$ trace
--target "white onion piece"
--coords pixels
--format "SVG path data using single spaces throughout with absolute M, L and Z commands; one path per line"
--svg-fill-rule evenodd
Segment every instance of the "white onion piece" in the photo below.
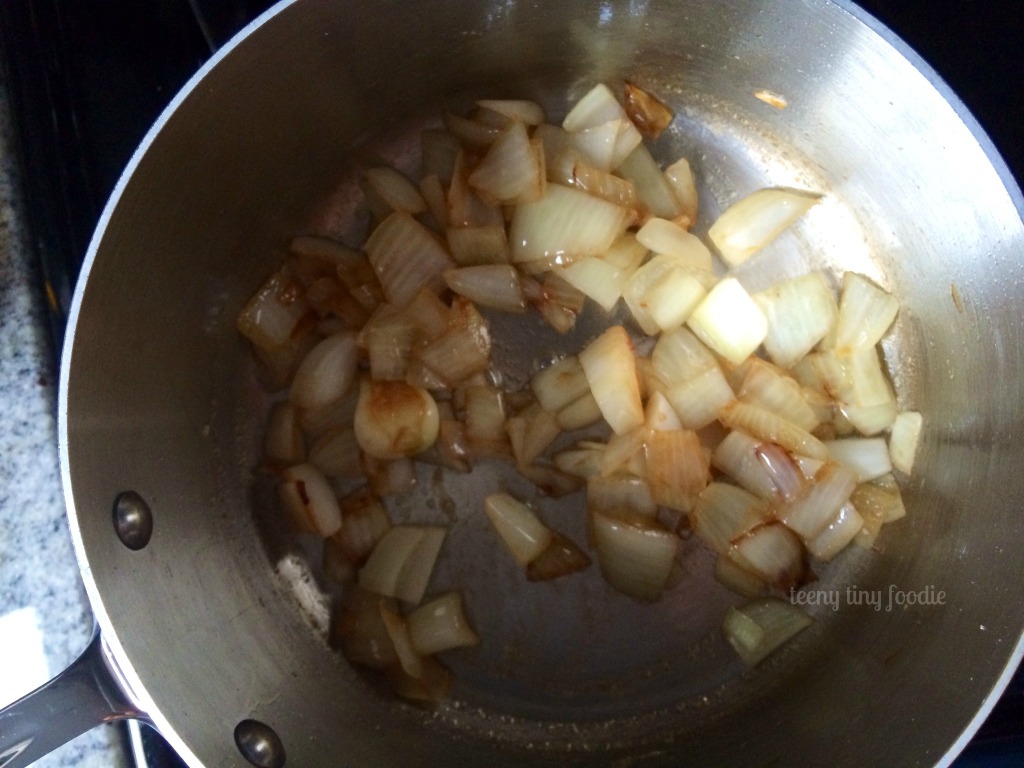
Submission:
M 814 410 L 804 398 L 800 385 L 796 381 L 768 363 L 755 359 L 748 369 L 738 393 L 740 399 L 763 407 L 808 432 L 812 432 L 820 423 Z
M 713 350 L 737 366 L 754 352 L 767 335 L 767 320 L 757 305 L 738 281 L 730 277 L 720 281 L 691 313 L 686 323 L 697 337 Z
M 383 669 L 398 663 L 397 655 L 381 614 L 381 606 L 394 610 L 394 601 L 353 585 L 344 590 L 340 606 L 332 621 L 331 636 L 332 644 L 339 645 L 343 654 L 349 661 L 376 669 Z
M 631 340 L 623 327 L 614 325 L 592 342 L 579 354 L 579 361 L 583 368 L 592 392 L 605 419 L 615 432 L 621 434 L 639 426 L 644 422 L 644 417 Z
M 622 117 L 572 133 L 572 145 L 591 163 L 599 170 L 612 171 L 619 167 L 623 161 L 642 141 L 642 137 L 636 127 L 629 119 Z
M 547 180 L 568 186 L 572 186 L 572 166 L 578 158 L 578 152 L 572 148 L 572 135 L 562 127 L 547 123 L 542 123 L 534 128 L 532 135 L 534 139 L 540 141 L 543 147 Z
M 678 536 L 664 529 L 655 521 L 641 518 L 629 521 L 597 513 L 592 515 L 592 534 L 598 562 L 603 576 L 610 585 L 622 593 L 641 601 L 655 601 L 660 598 L 671 573 L 678 545 Z
M 512 218 L 509 240 L 511 244 L 513 261 L 519 263 L 547 259 L 585 256 L 604 252 L 622 235 L 628 222 L 625 209 L 580 191 L 556 184 L 549 184 L 543 197 L 537 201 L 517 206 Z
M 452 290 L 477 304 L 512 313 L 526 312 L 526 304 L 521 290 L 518 272 L 509 264 L 495 264 L 464 267 L 445 271 L 443 275 L 446 283 Z
M 876 347 L 853 349 L 848 355 L 840 356 L 849 385 L 848 404 L 861 408 L 866 408 L 886 405 L 895 401 L 895 397 L 881 361 L 879 351 Z
M 384 219 L 373 231 L 367 240 L 364 247 L 371 264 L 379 279 L 388 302 L 397 306 L 404 306 L 424 287 L 442 284 L 441 273 L 454 265 L 444 246 L 428 229 L 406 213 L 396 212 Z
M 442 527 L 431 526 L 397 525 L 389 529 L 377 544 L 357 576 L 360 587 L 391 597 L 395 597 L 414 605 L 421 602 L 447 531 Z
M 449 327 L 445 333 L 419 352 L 419 359 L 449 386 L 455 386 L 467 380 L 474 375 L 486 371 L 490 364 L 491 339 L 488 324 L 476 309 L 472 302 L 457 295 L 452 301 Z
M 890 473 L 892 469 L 888 446 L 883 438 L 848 438 L 825 442 L 830 459 L 852 470 L 856 475 L 858 482 L 866 482 Z
M 541 406 L 547 411 L 556 412 L 588 393 L 590 388 L 583 368 L 575 355 L 570 355 L 559 360 L 544 368 L 534 375 L 530 382 L 531 389 Z
M 632 183 L 610 172 L 587 163 L 585 159 L 579 158 L 574 159 L 571 153 L 560 157 L 558 162 L 567 163 L 571 158 L 572 164 L 568 172 L 558 171 L 565 177 L 558 182 L 580 189 L 589 194 L 605 200 L 629 210 L 635 209 L 637 204 L 636 192 Z
M 499 224 L 470 227 L 451 227 L 446 230 L 446 238 L 454 260 L 461 266 L 473 266 L 487 264 L 507 264 L 510 260 L 510 249 L 504 225 Z
M 487 496 L 484 501 L 484 509 L 495 530 L 512 556 L 520 565 L 525 566 L 538 557 L 552 541 L 551 531 L 536 515 L 529 507 L 506 493 L 498 493 Z
M 635 271 L 622 288 L 622 295 L 634 318 L 645 332 L 652 335 L 664 330 L 670 331 L 680 327 L 704 298 L 707 292 L 706 285 L 716 279 L 708 272 L 706 278 L 701 270 L 694 269 L 674 255 L 662 254 L 656 256 Z
M 701 240 L 672 221 L 659 218 L 650 218 L 636 233 L 636 240 L 655 253 L 671 255 L 678 259 L 678 263 L 697 269 L 708 271 L 713 270 L 713 259 L 711 253 Z
M 300 321 L 308 310 L 308 305 L 299 297 L 293 280 L 283 271 L 279 270 L 272 275 L 250 299 L 240 313 L 236 324 L 239 332 L 250 340 L 257 348 L 267 350 L 284 345 L 291 341 Z
M 527 466 L 517 466 L 517 470 L 522 476 L 535 485 L 538 491 L 544 495 L 553 498 L 560 498 L 580 490 L 585 485 L 579 477 L 563 472 L 556 467 L 545 464 L 535 463 Z
M 487 149 L 502 131 L 499 127 L 478 122 L 451 112 L 445 112 L 441 118 L 447 131 L 463 143 L 477 149 Z
M 281 401 L 273 404 L 267 418 L 267 425 L 264 440 L 264 454 L 270 460 L 284 464 L 300 464 L 306 460 L 306 450 L 296 408 L 291 402 Z
M 648 249 L 638 242 L 634 233 L 627 232 L 617 240 L 599 257 L 605 261 L 622 270 L 627 276 L 635 271 L 644 261 L 648 254 Z
M 864 276 L 853 272 L 846 272 L 843 277 L 835 339 L 835 348 L 840 351 L 873 348 L 891 326 L 899 309 L 898 301 L 890 294 L 880 288 Z
M 419 656 L 426 656 L 460 647 L 474 646 L 479 644 L 479 637 L 470 625 L 465 615 L 462 598 L 460 592 L 449 592 L 420 606 L 408 614 L 406 618 L 412 648 Z
M 763 597 L 739 607 L 730 607 L 723 621 L 723 631 L 727 640 L 748 667 L 755 666 L 797 634 L 813 624 L 813 619 L 797 606 L 776 598 Z
M 710 369 L 719 367 L 715 357 L 701 341 L 688 329 L 684 327 L 661 335 L 658 340 L 651 355 L 652 364 L 659 379 L 669 386 L 685 382 Z
M 656 503 L 667 508 L 685 512 L 692 510 L 698 496 L 710 481 L 709 461 L 696 433 L 688 430 L 654 431 L 645 444 L 646 460 L 646 478 Z
M 387 533 L 392 524 L 386 510 L 377 497 L 365 487 L 348 495 L 339 501 L 342 512 L 343 525 L 335 534 L 325 539 L 323 551 L 323 569 L 325 574 L 339 583 L 347 582 L 353 579 L 358 568 L 362 566 L 380 539 Z
M 302 529 L 326 537 L 335 534 L 342 525 L 342 517 L 338 501 L 330 485 L 322 473 L 310 463 L 303 463 L 285 469 L 281 475 L 281 481 L 278 486 L 278 493 L 281 504 Z
M 399 211 L 415 215 L 427 210 L 426 203 L 416 186 L 402 174 L 393 168 L 387 166 L 372 168 L 365 172 L 364 177 L 368 185 L 380 200 L 392 211 Z
M 775 497 L 776 487 L 771 476 L 758 457 L 756 449 L 763 443 L 740 430 L 731 430 L 712 452 L 711 464 L 746 490 L 765 500 Z
M 721 370 L 717 365 L 704 371 L 681 383 L 670 385 L 665 394 L 676 412 L 683 427 L 687 429 L 700 429 L 714 422 L 721 412 L 735 402 L 735 396 L 733 391 Z
M 652 431 L 673 431 L 683 429 L 682 424 L 671 404 L 662 392 L 654 391 L 649 395 L 645 410 L 645 425 Z
M 628 118 L 625 110 L 607 85 L 600 83 L 593 87 L 575 103 L 563 120 L 562 126 L 566 131 L 575 132 L 601 125 L 615 119 Z
M 300 408 L 315 408 L 336 401 L 347 393 L 355 378 L 357 359 L 356 335 L 348 330 L 323 339 L 309 352 L 300 364 L 292 381 L 289 400 Z
M 329 477 L 349 478 L 358 477 L 363 473 L 360 464 L 360 448 L 353 429 L 345 426 L 327 432 L 321 436 L 310 446 L 309 461 Z
M 754 192 L 729 206 L 709 229 L 708 236 L 728 265 L 736 267 L 774 239 L 821 199 L 820 195 L 802 191 L 774 188 L 766 188 Z
M 376 380 L 400 381 L 406 378 L 410 353 L 418 341 L 418 331 L 407 318 L 397 315 L 386 320 L 375 315 L 379 322 L 372 322 L 365 326 L 360 336 L 360 344 L 367 349 L 371 376 Z
M 895 482 L 886 482 L 894 480 L 890 475 L 875 482 L 860 484 L 851 495 L 851 501 L 865 520 L 876 519 L 882 523 L 888 523 L 903 518 L 906 514 L 899 487 Z
M 393 609 L 381 603 L 379 609 L 383 623 L 394 648 L 397 657 L 403 671 L 412 678 L 419 679 L 422 675 L 422 669 L 421 658 L 416 652 L 412 645 L 408 626 L 404 618 Z
M 818 472 L 804 495 L 775 511 L 777 517 L 806 541 L 816 538 L 830 523 L 836 516 L 841 508 L 849 499 L 857 483 L 854 473 L 840 465 L 828 461 Z
M 919 412 L 907 411 L 897 415 L 892 425 L 889 443 L 889 450 L 893 467 L 907 475 L 911 474 L 923 424 L 923 417 Z
M 419 191 L 436 226 L 440 230 L 447 230 L 449 223 L 448 216 L 447 197 L 442 183 L 437 175 L 428 175 L 421 179 L 418 186 Z
M 898 414 L 897 406 L 895 401 L 891 401 L 872 406 L 863 407 L 852 404 L 843 404 L 839 406 L 839 413 L 861 434 L 865 436 L 874 436 L 891 428 Z
M 466 435 L 474 456 L 498 456 L 507 455 L 509 451 L 508 437 L 505 428 L 506 413 L 502 393 L 492 385 L 474 385 L 465 389 L 464 415 L 463 419 L 466 429 Z
M 699 200 L 694 177 L 690 164 L 686 158 L 681 158 L 665 169 L 664 174 L 669 183 L 681 207 L 679 218 L 685 218 L 689 223 L 688 228 L 695 224 L 698 216 Z
M 601 444 L 592 444 L 588 446 L 581 445 L 574 448 L 561 451 L 553 456 L 554 465 L 562 471 L 580 478 L 588 478 L 596 475 L 600 475 L 602 448 Z
M 798 536 L 781 523 L 767 523 L 756 527 L 736 540 L 727 554 L 730 558 L 765 582 L 787 592 L 803 584 L 807 574 L 807 560 L 804 547 Z
M 624 286 L 629 278 L 629 273 L 598 257 L 583 257 L 564 267 L 558 268 L 558 274 L 564 279 L 602 307 L 606 311 L 611 311 L 620 297 Z
M 364 378 L 360 386 L 360 396 L 355 413 L 354 424 L 355 437 L 364 452 L 378 459 L 394 459 L 411 456 L 421 452 L 431 446 L 437 438 L 439 427 L 439 416 L 436 402 L 427 390 L 411 386 L 403 382 L 378 382 Z
M 505 429 L 508 434 L 513 455 L 518 466 L 522 467 L 532 464 L 557 437 L 561 431 L 556 415 L 548 412 L 536 404 L 506 421 Z
M 618 471 L 632 461 L 633 457 L 641 454 L 645 444 L 652 431 L 645 423 L 638 427 L 623 433 L 612 434 L 608 440 L 601 461 L 601 474 L 607 477 Z
M 544 111 L 540 105 L 533 101 L 508 99 L 504 100 L 494 99 L 483 99 L 476 102 L 477 106 L 499 114 L 512 121 L 518 121 L 533 126 L 542 124 L 545 119 Z
M 822 561 L 826 562 L 832 559 L 850 543 L 858 534 L 864 526 L 864 521 L 853 503 L 847 502 L 840 509 L 836 516 L 817 537 L 807 542 L 807 548 L 811 555 Z
M 440 129 L 426 129 L 421 132 L 420 139 L 422 172 L 424 177 L 436 176 L 443 187 L 451 183 L 457 156 L 462 148 L 461 143 L 458 138 L 448 131 Z
M 386 668 L 388 683 L 397 696 L 412 701 L 429 705 L 437 704 L 449 695 L 454 683 L 452 673 L 433 657 L 420 657 L 420 677 L 413 677 L 405 673 L 400 665 L 396 664 Z
M 834 329 L 838 315 L 838 309 L 833 291 L 821 272 L 812 272 L 789 280 L 783 281 L 753 295 L 753 299 L 761 309 L 768 321 L 768 332 L 764 342 L 765 350 L 774 363 L 785 369 L 791 368 Z
M 695 533 L 710 546 L 713 551 L 723 555 L 727 553 L 736 539 L 767 520 L 771 511 L 763 500 L 737 486 L 721 482 L 711 482 L 700 494 L 690 517 Z
M 539 143 L 532 143 L 522 122 L 513 122 L 493 141 L 487 152 L 468 177 L 468 183 L 487 199 L 501 203 L 519 204 L 538 200 L 543 196 L 546 184 L 543 150 Z
M 416 483 L 415 469 L 411 460 L 407 458 L 402 458 L 391 460 L 380 460 L 364 453 L 362 462 L 364 471 L 374 493 L 381 497 L 396 496 L 408 493 L 415 487 Z
M 784 501 L 791 501 L 802 496 L 806 491 L 806 478 L 801 468 L 784 448 L 776 444 L 762 442 L 754 448 L 755 455 L 771 479 L 777 493 Z
M 793 453 L 813 458 L 824 459 L 828 456 L 827 449 L 822 442 L 805 430 L 760 406 L 736 400 L 722 408 L 719 414 L 719 418 L 723 425 L 730 429 L 739 429 L 764 442 L 776 443 Z
M 682 214 L 683 209 L 672 188 L 661 169 L 645 145 L 641 143 L 624 159 L 617 169 L 618 174 L 633 184 L 639 201 L 651 215 L 666 219 L 673 220 Z
M 715 561 L 714 572 L 715 579 L 732 592 L 748 598 L 754 598 L 760 596 L 765 591 L 765 583 L 760 579 L 727 557 L 717 557 Z
M 556 531 L 552 531 L 552 541 L 545 550 L 527 565 L 527 578 L 531 581 L 546 581 L 565 576 L 588 568 L 591 562 L 590 558 L 572 541 Z
M 358 400 L 358 387 L 352 387 L 348 393 L 340 399 L 316 408 L 300 409 L 297 413 L 300 426 L 305 436 L 314 440 L 331 430 L 352 426 L 355 410 Z
M 634 515 L 646 518 L 654 518 L 657 512 L 657 504 L 652 495 L 650 487 L 644 478 L 620 474 L 610 476 L 594 475 L 587 478 L 586 495 L 588 512 L 605 514 L 611 517 Z

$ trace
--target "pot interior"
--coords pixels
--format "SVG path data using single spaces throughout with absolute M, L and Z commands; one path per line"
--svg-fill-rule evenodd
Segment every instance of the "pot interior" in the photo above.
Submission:
M 606 764 L 627 765 L 785 764 L 931 765 L 951 748 L 1019 653 L 1022 624 L 1021 424 L 1021 196 L 973 122 L 859 11 L 829 2 L 435 2 L 429 3 L 300 1 L 281 5 L 196 78 L 151 132 L 104 215 L 83 274 L 63 377 L 62 446 L 73 531 L 95 610 L 132 686 L 174 746 L 195 766 L 239 763 L 232 733 L 238 722 L 253 717 L 273 727 L 294 765 Z M 815 590 L 838 603 L 808 607 L 817 623 L 770 661 L 747 672 L 721 637 L 720 618 L 735 599 L 713 581 L 711 559 L 696 541 L 688 542 L 684 579 L 656 605 L 641 605 L 608 589 L 595 569 L 555 584 L 529 585 L 511 560 L 496 555 L 478 501 L 485 488 L 517 482 L 494 467 L 439 481 L 429 471 L 393 516 L 451 526 L 431 591 L 460 588 L 483 644 L 444 657 L 458 677 L 453 699 L 430 712 L 393 701 L 327 647 L 303 580 L 281 576 L 291 545 L 275 534 L 273 489 L 256 470 L 268 404 L 234 322 L 241 306 L 276 266 L 293 234 L 314 231 L 356 244 L 364 229 L 356 180 L 361 170 L 383 162 L 415 174 L 419 131 L 480 97 L 536 98 L 555 121 L 596 81 L 619 87 L 625 79 L 653 91 L 675 111 L 675 122 L 651 148 L 660 162 L 689 157 L 702 193 L 698 234 L 735 198 L 766 185 L 823 191 L 826 200 L 737 274 L 750 291 L 816 268 L 864 272 L 900 297 L 901 313 L 883 348 L 902 408 L 924 412 L 925 430 L 913 477 L 903 486 L 908 518 L 885 529 L 874 551 L 849 551 L 820 571 Z M 522 374 L 553 353 L 576 350 L 608 319 L 592 314 L 566 339 L 531 321 L 493 321 L 508 375 Z M 121 545 L 109 521 L 113 499 L 125 489 L 140 493 L 154 512 L 153 540 L 138 552 Z M 541 500 L 540 508 L 577 540 L 584 540 L 577 501 Z M 943 593 L 942 605 L 889 605 L 893 597 L 930 590 Z M 783 110 L 754 97 L 762 88 L 786 97 Z M 881 605 L 856 604 L 860 596 L 880 596 Z

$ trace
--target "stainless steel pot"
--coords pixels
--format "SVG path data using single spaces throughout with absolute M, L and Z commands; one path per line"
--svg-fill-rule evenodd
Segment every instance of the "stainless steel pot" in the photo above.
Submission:
M 947 765 L 980 723 L 1024 653 L 1022 401 L 1024 201 L 1001 160 L 963 107 L 915 56 L 856 6 L 824 0 L 589 0 L 548 3 L 451 0 L 425 2 L 298 0 L 280 4 L 219 53 L 179 94 L 141 146 L 102 217 L 77 293 L 61 377 L 61 449 L 69 516 L 81 567 L 102 634 L 79 664 L 46 689 L 0 713 L 0 764 L 19 766 L 97 721 L 137 716 L 154 723 L 190 765 L 331 765 Z M 767 665 L 745 672 L 719 636 L 719 619 L 730 598 L 710 581 L 706 559 L 694 546 L 686 580 L 657 607 L 635 605 L 586 576 L 538 596 L 471 543 L 480 518 L 461 510 L 437 584 L 461 583 L 485 645 L 450 660 L 460 679 L 452 702 L 428 713 L 382 696 L 327 647 L 274 567 L 277 550 L 256 525 L 270 501 L 254 474 L 266 397 L 254 383 L 248 354 L 234 330 L 235 313 L 271 269 L 291 234 L 306 229 L 347 237 L 348 173 L 373 158 L 406 164 L 424 119 L 483 94 L 536 97 L 556 116 L 590 84 L 629 78 L 661 95 L 678 116 L 657 150 L 663 160 L 687 153 L 699 174 L 708 220 L 736 195 L 769 184 L 824 190 L 828 200 L 743 275 L 751 288 L 814 267 L 863 271 L 893 289 L 903 305 L 886 350 L 902 404 L 927 415 L 915 476 L 906 488 L 908 519 L 886 529 L 876 552 L 851 553 L 823 572 L 818 586 L 840 595 L 839 611 L 819 605 L 816 625 Z M 930 590 L 942 604 L 887 607 L 890 595 Z M 784 96 L 789 107 L 778 109 L 752 96 L 762 88 Z M 857 604 L 848 589 L 881 594 L 881 608 Z M 45 729 L 37 720 L 42 709 L 58 715 Z

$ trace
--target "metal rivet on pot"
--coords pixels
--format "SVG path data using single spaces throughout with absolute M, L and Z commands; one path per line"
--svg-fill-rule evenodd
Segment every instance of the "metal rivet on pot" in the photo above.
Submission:
M 122 543 L 131 550 L 140 550 L 148 544 L 153 531 L 153 517 L 150 507 L 140 495 L 133 491 L 126 491 L 119 494 L 115 499 L 113 509 L 113 520 L 115 532 Z
M 235 741 L 240 753 L 249 763 L 258 768 L 282 768 L 285 764 L 285 754 L 283 744 L 274 730 L 264 723 L 253 719 L 248 719 L 240 721 L 235 729 L 234 734 Z

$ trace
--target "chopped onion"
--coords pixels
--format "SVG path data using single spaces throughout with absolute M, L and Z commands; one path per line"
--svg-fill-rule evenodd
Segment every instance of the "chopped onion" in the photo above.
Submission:
M 737 366 L 756 350 L 767 335 L 767 320 L 757 305 L 738 281 L 730 277 L 720 281 L 690 314 L 687 324 L 697 337 L 713 350 Z
M 290 399 L 298 408 L 315 408 L 336 401 L 347 393 L 355 378 L 357 362 L 356 333 L 345 331 L 328 337 L 316 345 L 301 362 L 294 376 L 290 392 Z
M 806 478 L 800 466 L 795 462 L 793 457 L 782 447 L 773 443 L 760 443 L 754 450 L 755 455 L 769 476 L 778 495 L 785 501 L 792 501 L 802 496 L 806 491 Z
M 634 185 L 638 199 L 651 215 L 670 220 L 677 219 L 683 212 L 683 208 L 673 191 L 672 187 L 650 152 L 643 144 L 639 144 L 622 162 L 617 169 L 618 173 Z
M 755 666 L 797 634 L 813 624 L 813 619 L 800 608 L 777 598 L 763 597 L 739 607 L 729 608 L 723 621 L 723 631 L 728 641 L 747 666 Z
M 480 226 L 447 228 L 446 236 L 454 261 L 461 266 L 473 266 L 487 264 L 507 264 L 510 260 L 510 249 L 504 225 L 499 224 Z
M 820 271 L 811 273 L 778 283 L 753 295 L 753 299 L 761 309 L 768 321 L 768 332 L 764 342 L 765 349 L 772 361 L 784 369 L 790 369 L 834 329 L 839 314 L 833 291 Z
M 549 412 L 557 412 L 589 392 L 590 388 L 583 368 L 577 356 L 570 355 L 555 362 L 536 373 L 531 380 L 530 387 L 542 407 Z
M 683 218 L 688 222 L 683 228 L 689 229 L 697 221 L 699 199 L 693 173 L 690 164 L 686 158 L 681 158 L 666 168 L 664 174 L 681 207 L 681 212 L 675 219 L 679 224 Z
M 559 182 L 575 188 L 629 210 L 635 209 L 637 202 L 636 192 L 632 183 L 610 172 L 590 164 L 581 158 L 575 158 L 572 153 L 559 156 L 558 162 L 565 163 L 572 161 L 571 167 L 568 172 L 560 172 Z
M 447 112 L 441 117 L 446 130 L 463 143 L 477 149 L 486 149 L 498 136 L 502 132 L 499 127 L 478 122 L 454 113 Z
M 538 144 L 531 142 L 523 123 L 513 122 L 495 138 L 483 158 L 468 177 L 468 183 L 487 199 L 500 203 L 517 204 L 538 200 L 543 196 L 546 184 L 543 150 Z
M 278 492 L 282 505 L 302 529 L 326 537 L 335 534 L 342 525 L 342 518 L 337 499 L 332 488 L 322 473 L 310 463 L 304 463 L 287 468 L 282 472 Z
M 562 122 L 562 129 L 571 132 L 575 132 L 601 125 L 613 120 L 627 117 L 627 113 L 610 89 L 605 84 L 597 84 L 574 104 Z
M 760 406 L 740 401 L 735 401 L 723 407 L 719 413 L 719 417 L 723 425 L 730 429 L 739 429 L 764 442 L 776 443 L 793 453 L 812 458 L 825 459 L 828 455 L 827 449 L 822 442 L 805 430 Z
M 711 464 L 730 478 L 743 488 L 762 499 L 769 500 L 775 496 L 776 488 L 771 475 L 758 457 L 757 448 L 763 443 L 740 430 L 731 430 L 715 448 L 711 457 Z
M 469 624 L 464 611 L 462 597 L 459 592 L 449 592 L 418 607 L 406 616 L 406 621 L 412 648 L 420 656 L 427 656 L 455 648 L 479 645 L 479 637 Z
M 906 475 L 910 475 L 912 470 L 923 423 L 923 417 L 919 412 L 907 411 L 898 414 L 893 422 L 889 442 L 889 451 L 893 467 Z
M 378 543 L 358 574 L 358 583 L 361 588 L 389 597 L 394 597 L 415 605 L 421 601 L 445 536 L 446 531 L 443 527 L 401 524 L 391 527 Z
M 447 197 L 442 183 L 437 175 L 427 175 L 419 182 L 419 191 L 424 200 L 430 215 L 433 219 L 433 223 L 439 230 L 446 230 L 449 224 L 448 215 Z M 451 251 L 451 245 L 449 241 L 449 248 Z
M 650 487 L 644 478 L 623 474 L 606 476 L 594 475 L 587 478 L 586 495 L 588 512 L 599 513 L 612 517 L 637 516 L 647 518 L 654 518 L 657 512 L 657 504 L 652 495 Z
M 626 209 L 580 191 L 557 184 L 549 184 L 543 197 L 537 201 L 517 206 L 512 218 L 509 240 L 511 244 L 513 261 L 518 263 L 546 259 L 585 256 L 604 252 L 622 235 L 628 222 Z
M 339 609 L 335 614 L 331 629 L 332 644 L 340 647 L 343 654 L 349 661 L 376 669 L 383 669 L 398 663 L 393 643 L 382 618 L 381 606 L 394 610 L 395 601 L 352 585 L 345 589 Z
M 558 274 L 564 279 L 609 312 L 613 309 L 621 295 L 624 286 L 629 278 L 629 273 L 598 257 L 583 257 L 564 267 L 558 268 Z
M 852 470 L 856 475 L 858 482 L 866 482 L 890 473 L 892 469 L 888 446 L 883 438 L 848 438 L 825 442 L 830 459 Z
M 420 142 L 421 146 L 421 164 L 424 177 L 436 176 L 443 187 L 449 185 L 452 180 L 456 159 L 462 148 L 459 139 L 448 131 L 439 129 L 426 129 L 421 132 Z
M 513 455 L 519 467 L 531 465 L 557 437 L 561 431 L 556 415 L 547 411 L 536 404 L 507 420 L 505 428 L 508 434 Z
M 526 311 L 526 305 L 520 285 L 518 272 L 510 265 L 497 264 L 465 267 L 444 271 L 444 278 L 449 288 L 477 304 L 508 312 L 517 313 Z
M 740 399 L 763 407 L 808 432 L 812 432 L 820 423 L 813 408 L 808 404 L 797 381 L 791 378 L 773 366 L 756 358 L 748 368 L 738 393 Z
M 601 469 L 601 456 L 604 448 L 599 444 L 589 444 L 562 451 L 554 455 L 553 460 L 557 468 L 566 473 L 585 479 L 595 475 L 600 475 Z
M 656 256 L 635 271 L 622 288 L 622 295 L 634 318 L 647 334 L 656 334 L 660 331 L 671 331 L 681 326 L 705 297 L 707 293 L 706 285 L 709 281 L 701 272 L 686 265 L 675 255 L 661 254 Z
M 375 315 L 372 321 L 364 327 L 360 337 L 360 344 L 366 348 L 372 378 L 379 381 L 401 381 L 406 378 L 409 358 L 412 350 L 418 341 L 418 331 L 406 317 L 396 314 L 385 318 L 382 312 Z M 383 305 L 390 310 L 390 305 Z
M 644 422 L 644 417 L 633 355 L 632 344 L 624 328 L 614 325 L 592 342 L 579 355 L 579 361 L 583 368 L 592 392 L 605 419 L 616 433 L 623 433 L 639 426 Z
M 334 429 L 352 426 L 355 410 L 358 400 L 358 387 L 352 387 L 346 395 L 339 399 L 315 408 L 300 409 L 297 413 L 300 426 L 306 437 L 314 440 Z
M 821 195 L 802 191 L 774 188 L 768 188 L 756 191 L 729 206 L 709 229 L 708 236 L 728 265 L 736 267 L 773 240 L 821 199 Z
M 644 518 L 626 519 L 595 513 L 591 516 L 594 544 L 598 562 L 603 576 L 610 585 L 622 593 L 641 601 L 654 601 L 660 598 L 672 570 L 679 538 L 673 533 L 661 527 L 655 520 Z
M 293 465 L 303 463 L 306 458 L 306 450 L 299 424 L 297 410 L 291 402 L 281 401 L 272 406 L 268 415 L 264 443 L 264 452 L 267 458 L 282 464 Z
M 898 301 L 890 294 L 880 288 L 864 276 L 853 272 L 846 272 L 844 276 L 839 306 L 834 348 L 841 351 L 873 348 L 891 326 L 899 309 Z
M 389 459 L 412 456 L 431 446 L 437 438 L 439 427 L 439 416 L 436 402 L 427 390 L 411 386 L 403 382 L 379 382 L 364 378 L 360 386 L 360 395 L 354 418 L 354 432 L 359 445 L 364 452 L 376 458 Z
M 391 460 L 381 460 L 364 453 L 362 462 L 364 471 L 374 493 L 381 497 L 398 496 L 410 492 L 416 485 L 415 469 L 410 459 L 402 458 Z
M 683 427 L 687 429 L 700 429 L 714 422 L 723 410 L 735 403 L 735 396 L 721 369 L 717 365 L 704 371 L 681 383 L 670 385 L 665 394 L 675 410 Z
M 729 551 L 734 541 L 769 518 L 770 510 L 763 500 L 736 486 L 721 482 L 711 482 L 700 494 L 690 517 L 694 531 L 714 551 L 723 555 Z
M 590 557 L 568 538 L 556 531 L 552 531 L 552 539 L 547 548 L 527 565 L 527 578 L 531 581 L 546 581 L 565 576 L 588 568 L 591 562 Z
M 642 134 L 656 139 L 672 121 L 673 115 L 666 105 L 652 94 L 629 82 L 625 82 L 625 111 L 631 120 Z
M 802 543 L 795 533 L 781 523 L 769 522 L 754 528 L 737 539 L 728 553 L 729 557 L 763 581 L 785 591 L 801 586 L 805 581 L 808 572 L 806 553 Z
M 679 264 L 706 271 L 713 270 L 712 254 L 699 238 L 691 234 L 674 222 L 659 218 L 650 218 L 636 234 L 637 241 L 655 253 L 674 256 Z
M 423 212 L 428 209 L 426 203 L 416 186 L 403 175 L 393 168 L 387 166 L 372 168 L 365 172 L 364 177 L 371 190 L 387 207 L 387 213 L 394 211 L 399 211 L 415 215 Z
M 659 505 L 685 512 L 692 510 L 697 498 L 710 481 L 709 460 L 696 433 L 688 430 L 654 431 L 646 442 L 646 477 L 654 500 Z
M 581 489 L 585 485 L 579 477 L 562 471 L 556 467 L 545 464 L 534 463 L 529 465 L 520 465 L 516 468 L 525 478 L 535 485 L 540 492 L 549 497 L 558 498 L 571 494 Z
M 506 413 L 502 393 L 492 385 L 475 385 L 466 388 L 464 392 L 465 400 L 463 421 L 466 428 L 466 435 L 474 455 L 481 456 L 500 456 L 507 455 L 510 449 L 508 438 L 505 428 Z
M 594 126 L 571 132 L 572 147 L 576 149 L 589 164 L 602 171 L 612 171 L 620 165 L 625 157 L 640 144 L 642 138 L 633 123 L 622 116 Z
M 391 687 L 398 696 L 416 702 L 435 704 L 448 696 L 453 685 L 453 677 L 449 670 L 432 657 L 421 657 L 420 662 L 420 676 L 416 678 L 405 673 L 400 665 L 395 664 L 387 668 L 388 680 Z
M 790 502 L 776 511 L 776 516 L 806 541 L 815 540 L 835 518 L 840 509 L 848 500 L 857 483 L 854 473 L 842 466 L 828 461 L 817 474 L 804 495 Z
M 484 501 L 485 511 L 494 528 L 512 556 L 520 565 L 525 566 L 542 554 L 552 541 L 552 534 L 549 528 L 541 522 L 530 508 L 507 493 L 496 493 L 486 497 Z
M 293 281 L 284 271 L 278 271 L 273 274 L 253 296 L 241 311 L 236 324 L 239 332 L 250 340 L 258 349 L 267 350 L 282 346 L 291 341 L 308 310 L 308 305 L 299 296 Z
M 416 652 L 412 645 L 408 626 L 404 618 L 391 607 L 381 604 L 379 608 L 383 623 L 390 638 L 402 670 L 410 677 L 418 679 L 422 676 L 422 669 L 421 658 Z
M 819 535 L 807 542 L 808 551 L 815 557 L 826 562 L 833 558 L 857 537 L 864 525 L 864 521 L 853 502 L 847 502 L 840 509 L 836 516 Z
M 406 213 L 396 212 L 384 219 L 374 230 L 366 241 L 365 249 L 371 264 L 379 279 L 388 302 L 402 307 L 411 300 L 421 288 L 441 284 L 441 272 L 453 266 L 452 261 L 443 245 L 428 229 Z
M 343 527 L 324 541 L 323 564 L 324 573 L 339 583 L 349 581 L 354 577 L 357 569 L 362 566 L 380 539 L 387 533 L 392 524 L 386 510 L 380 500 L 367 489 L 362 487 L 339 501 L 342 512 Z
M 688 329 L 684 327 L 661 335 L 651 355 L 652 364 L 659 379 L 669 386 L 685 382 L 710 369 L 719 367 L 715 357 L 699 339 Z
M 469 183 L 468 176 L 472 170 L 471 161 L 466 152 L 460 151 L 456 157 L 452 179 L 447 191 L 447 219 L 449 227 L 471 228 L 505 224 L 501 207 L 494 201 L 484 199 Z
M 489 328 L 486 322 L 469 300 L 457 296 L 452 301 L 452 311 L 448 331 L 419 352 L 419 359 L 449 386 L 454 386 L 489 368 L 491 342 Z

